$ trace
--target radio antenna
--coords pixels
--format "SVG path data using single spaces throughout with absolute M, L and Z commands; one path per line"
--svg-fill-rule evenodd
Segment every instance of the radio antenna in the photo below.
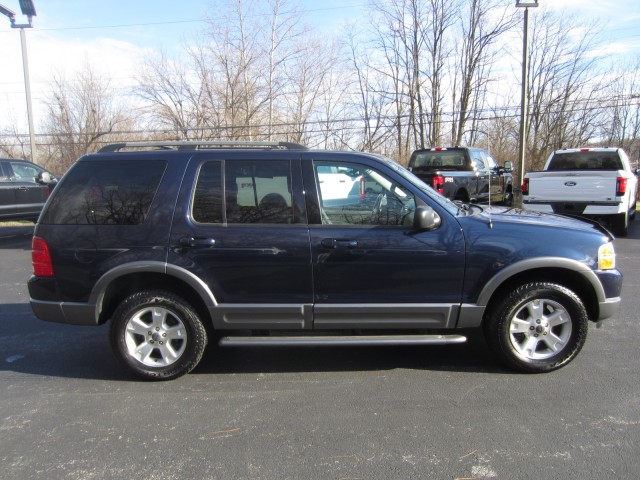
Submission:
M 490 169 L 488 169 L 489 180 L 488 178 L 488 204 L 489 222 L 488 224 L 490 229 L 494 228 L 493 227 L 492 221 L 491 204 L 492 193 L 491 186 L 491 180 L 493 171 L 490 167 Z

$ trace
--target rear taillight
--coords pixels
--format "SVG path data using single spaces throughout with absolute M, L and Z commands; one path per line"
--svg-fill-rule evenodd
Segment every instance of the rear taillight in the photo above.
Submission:
M 524 178 L 523 181 L 521 188 L 522 190 L 522 194 L 524 195 L 528 195 L 529 191 L 529 178 Z
M 616 186 L 616 196 L 623 196 L 626 194 L 627 188 L 627 178 L 622 177 L 618 177 L 617 179 Z
M 444 185 L 445 181 L 444 177 L 440 175 L 437 175 L 433 177 L 432 182 L 432 186 L 438 193 L 443 194 L 444 194 Z
M 44 239 L 34 236 L 32 240 L 32 255 L 33 275 L 40 277 L 53 277 L 54 275 L 53 267 L 48 245 Z

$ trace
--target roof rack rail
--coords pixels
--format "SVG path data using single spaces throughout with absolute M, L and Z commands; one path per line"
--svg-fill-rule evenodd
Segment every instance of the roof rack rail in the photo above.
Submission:
M 219 148 L 242 148 L 265 149 L 309 150 L 307 146 L 300 144 L 288 142 L 252 141 L 238 141 L 218 140 L 212 141 L 209 140 L 205 141 L 158 141 L 136 142 L 126 142 L 110 144 L 103 147 L 97 152 L 102 153 L 116 152 L 127 149 L 136 148 L 149 148 L 166 149 L 189 150 L 195 150 Z

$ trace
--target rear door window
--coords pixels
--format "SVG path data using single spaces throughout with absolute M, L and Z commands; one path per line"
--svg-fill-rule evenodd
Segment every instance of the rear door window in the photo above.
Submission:
M 246 161 L 226 162 L 225 183 L 226 217 L 228 223 L 254 223 L 287 224 L 293 223 L 293 208 L 292 185 L 290 161 L 286 160 L 268 160 L 252 161 Z
M 225 223 L 230 224 L 285 224 L 300 223 L 302 219 L 294 217 L 294 209 L 292 187 L 291 162 L 287 160 L 273 160 L 262 159 L 258 160 L 205 161 L 200 168 L 192 201 L 191 216 L 195 222 L 205 224 Z

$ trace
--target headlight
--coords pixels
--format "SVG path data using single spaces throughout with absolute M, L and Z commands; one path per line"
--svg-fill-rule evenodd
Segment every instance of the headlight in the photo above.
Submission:
M 598 252 L 598 268 L 602 270 L 615 269 L 615 253 L 614 248 L 612 243 L 607 243 L 600 246 Z

